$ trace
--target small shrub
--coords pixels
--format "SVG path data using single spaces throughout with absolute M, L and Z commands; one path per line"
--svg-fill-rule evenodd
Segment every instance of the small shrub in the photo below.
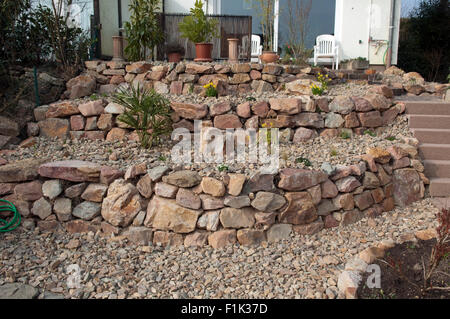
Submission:
M 256 101 L 256 98 L 252 97 L 253 96 L 248 96 L 247 98 L 246 96 L 246 101 Z
M 397 139 L 393 136 L 388 136 L 387 138 L 386 136 L 386 140 L 393 141 Z
M 169 101 L 161 95 L 152 90 L 141 89 L 139 86 L 136 88 L 132 86 L 130 90 L 122 90 L 113 97 L 114 102 L 124 106 L 125 112 L 118 117 L 118 120 L 134 128 L 139 136 L 142 147 L 149 148 L 155 144 L 159 143 L 161 136 L 170 134 L 172 128 L 172 124 L 170 115 L 171 111 Z
M 364 133 L 364 135 L 369 135 L 373 137 L 376 137 L 376 133 L 371 130 L 365 130 Z
M 330 152 L 330 155 L 333 157 L 338 155 L 338 153 L 336 149 L 332 149 Z
M 159 161 L 165 162 L 167 160 L 166 156 L 162 155 L 161 154 L 158 158 Z
M 303 163 L 305 166 L 310 167 L 312 164 L 309 159 L 301 157 L 300 157 L 296 159 L 296 163 Z
M 351 137 L 350 133 L 346 131 L 342 131 L 340 135 L 341 138 L 344 139 L 349 139 Z
M 219 172 L 222 172 L 230 170 L 228 169 L 230 168 L 226 165 L 222 164 L 217 167 L 217 168 Z
M 311 84 L 311 86 L 310 87 L 313 95 L 321 96 L 324 92 L 323 88 L 315 84 Z
M 217 86 L 211 82 L 205 85 L 204 86 L 205 90 L 206 88 L 206 93 L 205 93 L 207 97 L 216 97 L 216 99 L 218 95 Z

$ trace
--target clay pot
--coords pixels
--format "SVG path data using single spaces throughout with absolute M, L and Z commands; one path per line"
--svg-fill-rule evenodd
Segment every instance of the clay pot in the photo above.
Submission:
M 260 60 L 264 63 L 272 63 L 278 61 L 279 57 L 280 56 L 275 53 L 277 52 L 267 51 L 263 51 L 262 55 L 259 56 Z
M 168 62 L 173 62 L 177 63 L 181 61 L 181 59 L 182 55 L 178 52 L 171 52 L 173 53 L 168 53 Z
M 212 43 L 197 43 L 195 44 L 196 50 L 196 59 L 193 60 L 196 62 L 211 62 L 212 60 L 211 56 L 213 45 Z

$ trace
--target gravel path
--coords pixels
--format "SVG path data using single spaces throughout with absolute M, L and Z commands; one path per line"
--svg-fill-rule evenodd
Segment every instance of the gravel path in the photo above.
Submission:
M 284 242 L 251 248 L 235 246 L 216 251 L 210 247 L 198 248 L 186 248 L 182 247 L 164 248 L 156 246 L 141 247 L 101 237 L 94 233 L 75 235 L 55 232 L 41 234 L 20 228 L 11 233 L 0 235 L 0 286 L 9 282 L 27 283 L 39 289 L 41 298 L 54 294 L 68 298 L 279 298 L 338 298 L 337 277 L 348 259 L 361 250 L 384 239 L 400 240 L 403 234 L 433 227 L 436 209 L 427 198 L 406 208 L 396 210 L 373 219 L 364 219 L 347 227 L 324 230 L 312 236 L 295 236 Z M 67 267 L 72 264 L 78 264 L 81 270 L 81 289 L 67 289 Z

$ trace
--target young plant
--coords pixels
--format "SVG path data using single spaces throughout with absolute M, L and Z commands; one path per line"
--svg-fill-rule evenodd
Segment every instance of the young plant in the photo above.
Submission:
M 158 17 L 160 9 L 160 0 L 132 0 L 129 6 L 129 11 L 131 12 L 130 21 L 124 23 L 124 27 L 127 38 L 128 44 L 125 48 L 125 53 L 129 60 L 136 61 L 146 60 L 150 55 L 150 58 L 154 58 L 154 48 L 163 41 L 164 37 L 160 25 Z M 146 53 L 150 50 L 149 54 Z
M 393 136 L 388 136 L 387 138 L 386 136 L 386 140 L 393 141 L 397 139 Z
M 296 163 L 303 163 L 305 166 L 310 167 L 312 164 L 309 159 L 301 157 L 300 157 L 296 159 Z
M 190 15 L 185 17 L 179 25 L 179 29 L 182 38 L 186 38 L 195 43 L 209 43 L 212 39 L 219 36 L 218 31 L 218 19 L 207 18 L 203 9 L 203 2 L 200 0 L 196 0 L 194 7 L 190 9 Z
M 311 86 L 310 87 L 313 95 L 321 96 L 324 92 L 323 88 L 315 84 L 311 84 Z
M 230 168 L 226 165 L 222 164 L 220 164 L 217 168 L 219 172 L 222 172 L 230 170 L 228 169 Z
M 341 138 L 344 139 L 349 139 L 351 137 L 350 133 L 346 131 L 342 131 L 340 135 Z
M 364 133 L 365 135 L 369 135 L 373 137 L 376 137 L 376 133 L 371 130 L 365 130 Z
M 218 95 L 217 86 L 211 82 L 203 86 L 206 90 L 205 94 L 206 94 L 207 97 L 216 97 L 216 99 Z
M 423 261 L 424 275 L 424 289 L 427 290 L 435 289 L 439 289 L 438 287 L 434 288 L 432 287 L 431 280 L 432 275 L 434 274 L 441 261 L 448 257 L 450 253 L 450 210 L 442 209 L 437 215 L 438 222 L 438 226 L 436 229 L 437 235 L 436 239 L 436 243 L 432 249 L 428 269 L 425 268 L 425 264 Z M 450 290 L 450 287 L 443 287 L 442 290 Z
M 135 129 L 140 139 L 141 146 L 145 148 L 149 148 L 159 142 L 161 136 L 170 134 L 172 128 L 172 124 L 170 115 L 171 111 L 170 106 L 170 102 L 160 94 L 156 93 L 153 89 L 149 90 L 143 89 L 138 86 L 137 87 L 131 86 L 131 90 L 122 90 L 113 96 L 113 101 L 125 107 L 124 113 L 118 116 L 118 120 L 130 126 Z
M 332 156 L 333 157 L 338 155 L 338 153 L 336 149 L 332 149 L 330 152 L 330 156 Z

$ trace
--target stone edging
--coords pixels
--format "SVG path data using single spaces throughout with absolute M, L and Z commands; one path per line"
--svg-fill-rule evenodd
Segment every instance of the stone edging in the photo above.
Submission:
M 406 233 L 399 237 L 396 244 L 392 239 L 384 240 L 374 245 L 363 250 L 353 257 L 354 258 L 349 259 L 345 265 L 344 271 L 342 271 L 338 277 L 338 287 L 341 298 L 348 299 L 358 299 L 357 292 L 363 276 L 367 269 L 376 259 L 384 257 L 387 250 L 392 248 L 399 244 L 405 242 L 421 240 L 428 240 L 436 237 L 435 229 L 425 229 L 427 230 L 416 231 L 414 234 L 410 233 Z

